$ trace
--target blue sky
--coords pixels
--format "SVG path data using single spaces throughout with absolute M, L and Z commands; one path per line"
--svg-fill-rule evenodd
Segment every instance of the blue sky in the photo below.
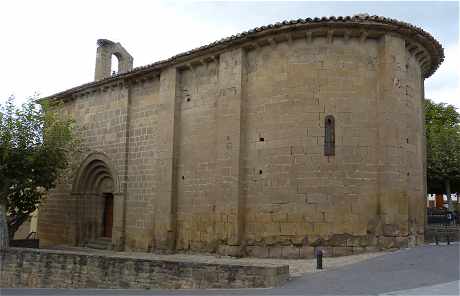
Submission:
M 446 61 L 432 77 L 426 80 L 426 96 L 436 100 L 450 103 L 460 108 L 459 70 L 460 66 L 459 49 L 459 2 L 412 2 L 325 2 L 298 1 L 294 2 L 263 2 L 223 1 L 215 2 L 177 1 L 92 1 L 88 0 L 72 1 L 57 1 L 49 0 L 33 1 L 0 1 L 0 34 L 3 42 L 0 53 L 4 59 L 0 73 L 0 102 L 13 94 L 20 101 L 36 92 L 47 95 L 93 80 L 97 38 L 107 38 L 122 43 L 133 56 L 135 66 L 141 66 L 211 42 L 215 40 L 259 26 L 285 20 L 310 17 L 348 15 L 359 13 L 375 14 L 394 18 L 414 24 L 429 32 L 441 42 L 446 52 Z

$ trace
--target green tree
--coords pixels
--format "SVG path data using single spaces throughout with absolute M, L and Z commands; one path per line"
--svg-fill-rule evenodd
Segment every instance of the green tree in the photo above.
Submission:
M 73 122 L 58 112 L 58 106 L 43 102 L 38 106 L 35 95 L 20 107 L 16 107 L 13 97 L 10 97 L 4 105 L 0 105 L 0 249 L 8 247 L 8 242 L 20 226 L 29 218 L 30 214 L 35 211 L 48 190 L 54 187 L 59 176 L 68 167 L 70 155 L 77 145 L 73 132 Z M 7 221 L 4 220 L 7 213 Z
M 454 106 L 443 103 L 435 103 L 428 99 L 425 102 L 425 111 L 427 146 L 427 168 L 428 190 L 431 193 L 446 193 L 448 199 L 449 209 L 453 208 L 451 197 L 451 192 L 459 192 L 460 178 L 460 115 L 456 110 Z

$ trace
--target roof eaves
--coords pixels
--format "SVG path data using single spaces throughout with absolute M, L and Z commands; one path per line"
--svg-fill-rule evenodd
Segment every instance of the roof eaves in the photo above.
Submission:
M 158 61 L 147 65 L 137 67 L 128 72 L 119 74 L 100 80 L 87 83 L 55 94 L 39 100 L 58 98 L 86 89 L 90 87 L 94 87 L 133 76 L 157 70 L 169 65 L 180 63 L 182 59 L 202 52 L 211 48 L 216 51 L 236 42 L 243 42 L 249 38 L 254 38 L 262 32 L 269 34 L 274 30 L 281 29 L 289 29 L 290 26 L 294 26 L 300 24 L 315 24 L 322 25 L 329 24 L 334 25 L 339 23 L 344 24 L 357 25 L 365 23 L 372 25 L 380 24 L 385 25 L 395 25 L 394 31 L 399 31 L 404 30 L 406 35 L 411 35 L 420 41 L 421 39 L 424 46 L 429 46 L 430 53 L 436 60 L 432 62 L 432 66 L 425 75 L 426 79 L 435 72 L 444 59 L 444 53 L 441 44 L 427 32 L 421 28 L 408 23 L 389 18 L 373 15 L 374 16 L 364 15 L 357 15 L 353 16 L 339 16 L 307 18 L 288 21 L 287 20 L 259 27 L 230 36 L 173 56 L 167 59 Z

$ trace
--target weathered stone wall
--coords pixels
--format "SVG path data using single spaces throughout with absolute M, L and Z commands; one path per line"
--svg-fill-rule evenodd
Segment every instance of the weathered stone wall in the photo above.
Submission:
M 134 288 L 141 289 L 162 288 L 167 289 L 190 288 L 262 288 L 279 286 L 286 282 L 289 277 L 289 266 L 265 265 L 222 264 L 214 263 L 188 262 L 154 258 L 137 258 L 118 255 L 91 255 L 83 253 L 65 251 L 31 250 L 16 248 L 11 248 L 1 252 L 0 271 L 0 287 L 5 288 L 17 288 L 21 287 L 36 288 Z
M 126 130 L 128 115 L 128 101 L 129 89 L 122 86 L 112 86 L 83 94 L 77 99 L 67 100 L 63 107 L 65 111 L 69 113 L 76 122 L 79 137 L 83 143 L 83 151 L 73 163 L 74 169 L 72 175 L 66 176 L 44 201 L 40 208 L 39 229 L 40 237 L 43 246 L 51 244 L 78 244 L 88 239 L 100 236 L 102 220 L 101 198 L 94 192 L 84 192 L 76 185 L 77 179 L 77 168 L 83 170 L 82 164 L 85 159 L 95 153 L 100 153 L 106 156 L 106 161 L 111 171 L 114 184 L 113 192 L 115 197 L 114 204 L 114 229 L 113 236 L 119 240 L 123 233 L 122 209 L 126 167 Z
M 379 157 L 378 178 L 379 193 L 378 204 L 378 212 L 380 219 L 377 230 L 378 244 L 385 248 L 423 242 L 423 233 L 425 209 L 424 201 L 426 194 L 424 175 L 424 145 L 423 89 L 421 68 L 408 53 L 403 39 L 387 34 L 382 40 L 382 44 L 380 48 L 379 82 L 378 86 L 379 94 L 377 113 L 375 119 L 379 127 L 378 133 L 379 145 L 378 153 Z
M 322 31 L 275 34 L 189 61 L 185 60 L 175 65 L 81 93 L 67 99 L 64 108 L 70 112 L 83 130 L 83 139 L 89 154 L 96 150 L 106 156 L 112 175 L 115 197 L 113 243 L 119 250 L 200 251 L 268 257 L 311 257 L 316 246 L 324 247 L 330 256 L 370 250 L 414 245 L 423 237 L 425 184 L 423 118 L 423 75 L 420 63 L 413 51 L 417 46 L 395 33 L 355 31 L 351 29 L 340 35 L 326 29 Z M 100 205 L 94 206 L 98 194 L 81 194 L 73 181 L 60 185 L 47 199 L 40 217 L 40 236 L 46 244 L 77 244 L 86 239 L 96 238 L 100 227 Z M 324 156 L 324 118 L 331 115 L 335 117 L 335 156 Z
M 246 113 L 247 156 L 246 173 L 247 198 L 246 209 L 246 225 L 247 253 L 258 256 L 282 257 L 312 256 L 315 246 L 320 245 L 330 249 L 328 253 L 338 255 L 364 251 L 375 246 L 387 248 L 405 246 L 423 234 L 423 139 L 421 81 L 420 67 L 406 50 L 404 40 L 393 36 L 386 36 L 380 39 L 336 39 L 332 42 L 325 37 L 313 39 L 309 42 L 298 40 L 259 48 L 248 53 Z M 324 119 L 328 114 L 335 117 L 336 156 L 324 156 Z
M 360 246 L 351 242 L 367 235 L 369 220 L 375 217 L 377 146 L 375 135 L 377 127 L 372 121 L 377 95 L 378 41 L 372 39 L 361 43 L 357 37 L 347 41 L 339 38 L 330 43 L 324 36 L 307 42 L 300 40 L 259 48 L 248 53 L 247 112 L 247 125 L 248 159 L 246 167 L 248 192 L 246 217 L 247 221 L 246 234 L 250 252 L 259 256 L 312 256 L 314 245 L 347 246 Z M 324 156 L 324 120 L 327 115 L 335 116 L 335 156 Z M 336 242 L 338 236 L 346 236 L 345 241 Z
M 216 252 L 221 245 L 239 245 L 241 227 L 239 202 L 240 123 L 243 58 L 244 52 L 240 49 L 220 54 L 219 59 L 190 69 L 180 71 L 180 93 L 177 107 L 180 112 L 178 122 L 179 128 L 177 148 L 177 186 L 178 190 L 177 201 L 177 249 Z
M 178 113 L 177 154 L 176 178 L 177 186 L 177 249 L 202 249 L 206 247 L 206 243 L 212 240 L 214 234 L 212 226 L 216 209 L 214 201 L 216 197 L 215 190 L 216 178 L 218 174 L 216 170 L 217 110 L 217 93 L 218 73 L 219 65 L 217 61 L 209 64 L 197 66 L 191 69 L 185 69 L 179 72 L 179 89 L 177 105 L 176 109 Z
M 126 211 L 126 246 L 130 249 L 136 249 L 147 250 L 152 249 L 154 233 L 153 230 L 153 220 L 155 216 L 155 196 L 158 188 L 157 181 L 161 172 L 158 165 L 160 150 L 160 145 L 162 134 L 162 127 L 159 122 L 160 114 L 163 110 L 159 99 L 160 81 L 158 77 L 154 79 L 133 84 L 130 88 L 130 101 L 128 109 L 129 130 L 128 147 L 128 156 L 127 167 L 128 173 Z

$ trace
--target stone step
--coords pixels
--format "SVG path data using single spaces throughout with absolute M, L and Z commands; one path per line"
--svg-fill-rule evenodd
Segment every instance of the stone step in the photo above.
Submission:
M 103 250 L 110 250 L 111 248 L 111 246 L 107 244 L 102 244 L 93 242 L 89 242 L 86 244 L 86 248 L 96 249 Z
M 112 238 L 108 237 L 100 237 L 95 240 L 97 241 L 104 242 L 108 243 L 106 242 L 110 243 L 112 242 Z
M 94 240 L 88 241 L 86 245 L 84 245 L 88 248 L 103 250 L 111 250 L 112 248 L 112 242 L 111 238 L 105 238 L 101 237 Z

